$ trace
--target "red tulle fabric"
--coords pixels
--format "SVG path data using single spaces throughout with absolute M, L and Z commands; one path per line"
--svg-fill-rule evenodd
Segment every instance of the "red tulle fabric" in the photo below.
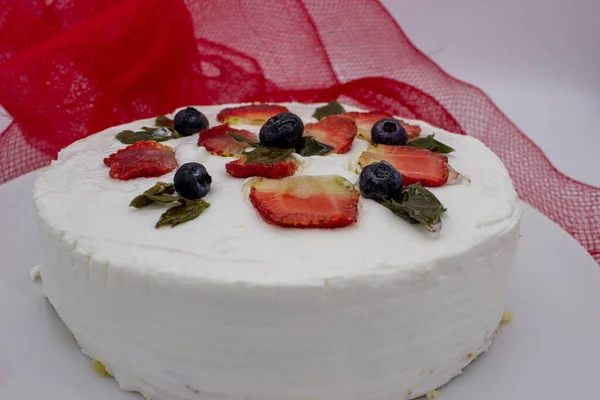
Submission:
M 503 160 L 510 172 L 521 198 L 558 223 L 571 234 L 600 262 L 600 189 L 577 182 L 559 173 L 549 162 L 540 149 L 521 133 L 481 91 L 448 75 L 412 45 L 384 8 L 376 0 L 239 0 L 235 1 L 181 0 L 3 0 L 0 10 L 0 102 L 15 120 L 0 137 L 0 183 L 50 163 L 60 149 L 76 140 L 113 125 L 168 112 L 179 106 L 258 101 L 329 101 L 337 98 L 368 109 L 387 111 L 405 117 L 421 119 L 451 131 L 471 135 L 483 141 Z

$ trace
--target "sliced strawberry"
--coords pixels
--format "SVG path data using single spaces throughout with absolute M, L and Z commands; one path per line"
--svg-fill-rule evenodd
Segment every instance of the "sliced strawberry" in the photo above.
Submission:
M 355 122 L 351 119 L 336 115 L 332 115 L 324 118 L 316 123 L 309 123 L 305 125 L 303 136 L 311 136 L 320 142 L 334 147 L 333 153 L 342 154 L 349 151 L 356 136 L 357 132 L 357 127 Z
M 157 177 L 165 174 L 173 170 L 177 167 L 177 162 L 174 151 L 171 147 L 152 141 L 140 141 L 117 151 L 104 159 L 104 164 L 110 167 L 109 176 L 116 179 L 127 180 L 142 177 Z
M 366 151 L 361 154 L 359 161 L 359 165 L 364 168 L 365 166 L 375 162 L 386 161 L 395 167 L 402 175 L 404 184 L 406 185 L 419 182 L 424 186 L 434 187 L 443 185 L 447 182 L 449 174 L 449 169 L 446 156 L 434 153 L 428 150 L 407 146 L 372 145 Z
M 245 157 L 240 158 L 240 159 L 227 163 L 225 167 L 227 172 L 232 176 L 238 178 L 259 177 L 263 177 L 275 179 L 279 179 L 293 175 L 297 169 L 297 165 L 295 160 L 280 161 L 271 165 L 267 165 L 258 163 L 246 164 L 245 161 Z
M 255 134 L 247 130 L 231 128 L 227 123 L 199 132 L 198 146 L 202 146 L 206 148 L 206 150 L 214 154 L 227 157 L 238 156 L 248 147 L 248 144 L 243 142 L 238 141 L 229 135 L 228 132 L 232 132 L 236 134 L 252 141 L 256 141 L 258 140 Z
M 398 120 L 407 133 L 408 135 L 408 139 L 409 141 L 415 139 L 420 136 L 421 130 L 420 126 L 416 125 L 412 125 L 407 123 L 402 120 L 398 119 Z
M 278 180 L 264 179 L 259 179 L 251 186 L 250 199 L 255 208 L 266 222 L 277 226 L 301 228 L 337 228 L 351 225 L 357 221 L 358 205 L 360 194 L 353 184 L 340 176 L 334 175 L 326 176 L 295 176 Z
M 388 118 L 392 118 L 391 114 L 377 111 L 372 112 L 348 112 L 340 115 L 354 120 L 357 126 L 357 134 L 359 138 L 369 141 L 371 140 L 371 129 L 374 124 L 378 121 L 382 119 Z
M 382 119 L 393 118 L 390 114 L 378 111 L 374 111 L 372 112 L 349 112 L 339 115 L 353 119 L 356 123 L 358 132 L 358 137 L 371 142 L 371 129 L 376 122 Z M 399 119 L 398 120 L 408 134 L 408 141 L 416 138 L 420 135 L 421 129 L 418 125 L 411 125 Z
M 242 106 L 222 109 L 217 116 L 218 121 L 222 123 L 237 124 L 263 125 L 269 118 L 278 114 L 290 111 L 286 107 L 270 104 L 253 104 L 251 105 Z

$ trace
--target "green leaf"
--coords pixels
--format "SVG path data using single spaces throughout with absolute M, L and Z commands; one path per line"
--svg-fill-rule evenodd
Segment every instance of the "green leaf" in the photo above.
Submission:
M 171 183 L 157 182 L 154 186 L 144 192 L 146 194 L 156 195 L 163 194 L 172 194 L 175 192 L 174 185 Z
M 164 226 L 169 226 L 174 227 L 180 224 L 197 218 L 203 211 L 209 207 L 209 203 L 203 200 L 190 200 L 179 198 L 180 205 L 172 207 L 162 214 L 155 226 L 157 228 Z
M 340 114 L 347 112 L 342 105 L 335 100 L 326 105 L 318 108 L 314 111 L 313 117 L 320 120 L 328 116 Z
M 151 201 L 155 203 L 166 204 L 181 200 L 179 199 L 181 198 L 176 196 L 165 194 L 160 194 L 156 195 L 152 194 L 146 194 L 147 198 Z
M 155 121 L 155 125 L 159 127 L 166 127 L 173 128 L 174 126 L 174 121 L 171 119 L 163 115 L 161 115 L 156 117 Z
M 412 224 L 418 224 L 418 221 L 410 217 L 410 215 L 405 211 L 400 202 L 393 200 L 382 201 L 380 204 L 386 207 L 396 215 L 400 217 L 406 221 Z
M 161 182 L 157 182 L 154 186 L 147 190 L 142 194 L 136 197 L 131 201 L 130 206 L 137 208 L 141 208 L 147 206 L 156 202 L 163 203 L 167 202 L 165 199 L 167 198 L 162 196 L 167 196 L 174 199 L 169 201 L 170 202 L 179 200 L 174 196 L 169 196 L 174 193 L 174 185 L 172 184 Z
M 441 214 L 446 211 L 443 205 L 430 191 L 423 187 L 419 182 L 405 187 L 399 200 L 382 201 L 381 204 L 389 209 L 395 214 L 412 223 L 420 223 L 426 226 L 427 230 L 438 232 L 441 228 Z
M 307 137 L 303 137 L 301 146 L 297 150 L 298 154 L 305 157 L 319 155 L 319 156 L 327 154 L 333 150 L 332 146 L 319 142 L 315 138 L 310 136 L 305 136 Z
M 159 128 L 154 128 L 144 127 L 139 131 L 125 130 L 120 132 L 116 135 L 116 139 L 125 144 L 131 144 L 135 143 L 139 141 L 153 141 L 160 142 L 179 137 L 172 129 L 163 127 Z
M 273 165 L 281 161 L 285 160 L 294 153 L 295 150 L 293 148 L 287 149 L 283 149 L 272 147 L 260 146 L 249 152 L 242 153 L 248 157 L 245 161 L 246 164 L 262 164 L 266 166 Z
M 415 139 L 409 142 L 408 145 L 414 147 L 429 150 L 436 153 L 446 154 L 454 151 L 454 149 L 434 139 L 434 135 L 433 134 L 426 137 L 420 138 Z
M 239 142 L 243 142 L 247 144 L 252 147 L 258 147 L 262 146 L 260 143 L 246 138 L 233 132 L 227 132 L 227 134 L 231 136 L 234 139 Z

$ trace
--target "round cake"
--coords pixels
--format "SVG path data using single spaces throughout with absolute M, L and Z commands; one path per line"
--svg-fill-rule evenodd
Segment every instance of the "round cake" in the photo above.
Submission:
M 51 165 L 40 173 L 35 186 L 41 248 L 43 291 L 86 354 L 104 365 L 123 390 L 139 392 L 151 400 L 231 399 L 262 400 L 392 400 L 416 398 L 447 383 L 490 345 L 503 315 L 519 233 L 520 207 L 509 174 L 499 159 L 482 143 L 471 137 L 450 133 L 420 121 L 401 120 L 402 145 L 372 145 L 375 122 L 389 116 L 315 104 L 288 103 L 277 105 L 230 105 L 194 107 L 187 126 L 175 115 L 133 122 L 97 133 L 66 147 Z M 301 118 L 304 125 L 304 147 L 284 153 L 265 144 L 269 139 L 263 125 L 286 110 Z M 369 164 L 392 165 L 403 175 L 403 197 L 378 199 L 368 194 L 362 180 Z M 200 199 L 187 200 L 172 191 L 174 175 L 188 163 L 201 163 L 210 177 L 210 191 Z M 413 194 L 440 202 L 433 220 L 423 220 L 432 203 L 417 204 Z M 388 122 L 382 129 L 384 135 L 400 128 Z M 306 217 L 311 213 L 324 213 L 325 217 Z M 411 154 L 401 160 L 400 151 Z

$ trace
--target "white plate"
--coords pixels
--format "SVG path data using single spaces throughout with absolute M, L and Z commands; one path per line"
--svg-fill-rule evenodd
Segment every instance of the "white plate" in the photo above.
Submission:
M 514 312 L 514 321 L 502 327 L 489 352 L 481 356 L 466 369 L 464 374 L 441 389 L 441 400 L 497 400 L 600 399 L 600 389 L 597 382 L 600 372 L 600 268 L 576 241 L 552 222 L 530 207 L 523 205 L 522 236 L 512 288 L 506 309 Z M 71 335 L 41 293 L 41 285 L 32 283 L 29 278 L 30 269 L 39 262 L 34 208 L 31 193 L 35 174 L 29 174 L 0 187 L 0 400 L 58 399 L 63 400 L 113 400 L 142 399 L 138 395 L 121 391 L 114 380 L 99 377 L 92 372 L 90 360 L 82 354 Z

